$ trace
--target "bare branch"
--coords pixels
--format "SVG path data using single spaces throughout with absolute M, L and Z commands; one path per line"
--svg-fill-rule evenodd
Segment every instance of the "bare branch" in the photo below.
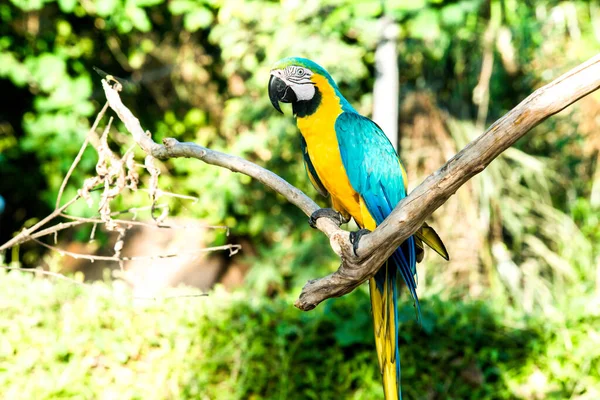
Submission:
M 118 224 L 124 224 L 148 227 L 153 228 L 170 229 L 193 230 L 218 229 L 228 230 L 228 227 L 220 225 L 194 224 L 192 225 L 186 224 L 187 225 L 165 223 L 149 222 L 125 219 L 114 219 L 111 220 Z M 97 218 L 91 218 L 79 217 L 66 214 L 61 214 L 62 217 L 76 221 L 79 223 L 95 223 L 100 224 L 104 222 L 101 219 Z M 37 237 L 47 235 L 54 232 L 48 231 L 43 235 L 35 236 Z M 66 229 L 64 228 L 60 228 L 59 230 Z M 111 213 L 115 215 L 118 213 Z
M 64 280 L 74 284 L 82 286 L 86 286 L 86 284 L 66 276 L 62 274 L 58 273 L 37 268 L 36 269 L 16 267 L 10 266 L 0 265 L 0 268 L 7 270 L 13 270 L 32 273 L 49 276 L 62 280 Z
M 60 206 L 61 199 L 69 179 L 75 168 L 81 159 L 89 141 L 91 140 L 100 121 L 103 117 L 108 107 L 108 103 L 106 103 L 97 116 L 84 141 L 78 153 L 61 184 L 57 197 L 55 208 L 50 214 L 31 227 L 24 229 L 18 234 L 10 240 L 0 246 L 0 254 L 5 250 L 30 240 L 37 230 L 60 215 L 69 207 L 74 203 L 83 197 L 87 197 L 90 191 L 94 190 L 96 182 L 93 178 L 85 181 L 83 190 L 80 189 L 75 196 L 62 206 Z M 37 237 L 56 232 L 61 229 L 46 231 L 44 234 L 35 236 Z
M 398 204 L 390 216 L 372 233 L 363 237 L 356 257 L 352 252 L 348 233 L 338 228 L 333 222 L 322 218 L 317 221 L 317 227 L 328 236 L 333 249 L 343 260 L 337 271 L 325 277 L 307 283 L 295 305 L 302 310 L 310 310 L 327 298 L 336 297 L 346 294 L 372 276 L 397 247 L 420 227 L 426 218 L 438 208 L 468 180 L 485 169 L 489 163 L 539 123 L 600 87 L 600 58 L 599 54 L 536 91 L 503 117 L 430 176 Z M 308 216 L 319 208 L 310 198 L 275 174 L 244 159 L 211 150 L 193 143 L 181 143 L 174 139 L 165 139 L 162 145 L 155 143 L 147 132 L 143 130 L 138 120 L 123 104 L 118 94 L 118 88 L 111 87 L 104 79 L 102 83 L 110 106 L 118 115 L 141 148 L 148 154 L 160 159 L 183 157 L 197 158 L 207 163 L 245 174 L 257 180 L 280 194 L 303 211 Z
M 77 226 L 81 225 L 86 223 L 86 221 L 75 220 L 70 222 L 61 222 L 48 228 L 39 231 L 31 234 L 23 240 L 26 241 L 34 239 L 53 234 L 55 235 L 60 231 Z M 56 236 L 55 237 L 55 244 L 56 242 Z
M 103 117 L 108 107 L 108 103 L 105 104 L 97 116 L 84 141 L 76 157 L 73 161 L 67 173 L 64 178 L 60 187 L 58 193 L 55 206 L 55 210 L 59 208 L 61 199 L 69 179 L 76 167 L 80 161 L 87 146 L 90 140 L 90 138 L 95 132 L 99 123 Z
M 231 255 L 236 254 L 241 249 L 241 245 L 235 244 L 231 244 L 211 247 L 201 248 L 189 251 L 179 251 L 174 253 L 148 256 L 144 256 L 122 257 L 118 255 L 112 256 L 103 256 L 77 253 L 61 249 L 57 247 L 32 238 L 32 240 L 40 245 L 56 252 L 61 255 L 65 255 L 77 259 L 83 259 L 91 261 L 109 261 L 118 262 L 129 261 L 152 260 L 179 257 L 185 255 L 197 255 L 201 253 L 216 251 L 229 250 Z
M 189 298 L 202 297 L 206 297 L 210 296 L 206 293 L 201 293 L 199 294 L 191 294 L 173 295 L 169 296 L 153 297 L 138 296 L 134 296 L 133 299 L 138 300 L 151 300 L 155 301 L 160 300 L 167 300 L 176 299 Z
M 27 241 L 31 239 L 30 235 L 36 231 L 44 225 L 55 218 L 71 205 L 82 197 L 78 194 L 62 206 L 56 209 L 50 214 L 31 227 L 23 230 L 16 236 L 2 245 L 0 247 L 0 252 Z
M 98 224 L 102 224 L 105 222 L 98 218 L 90 218 L 78 217 L 62 213 L 57 216 L 72 220 L 69 222 L 61 222 L 48 228 L 39 231 L 22 237 L 21 241 L 16 242 L 14 246 L 30 240 L 57 233 L 60 231 L 88 223 Z M 219 225 L 197 224 L 192 225 L 186 224 L 187 225 L 164 223 L 148 222 L 124 219 L 113 219 L 114 223 L 153 228 L 166 229 L 191 230 L 218 229 L 228 230 L 228 227 Z M 110 213 L 112 215 L 117 215 L 132 211 L 130 210 Z

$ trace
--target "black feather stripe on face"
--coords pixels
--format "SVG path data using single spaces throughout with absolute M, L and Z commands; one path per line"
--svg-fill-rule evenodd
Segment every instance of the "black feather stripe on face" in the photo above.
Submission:
M 292 107 L 293 113 L 297 118 L 301 118 L 312 115 L 317 109 L 321 102 L 322 98 L 320 91 L 316 85 L 315 87 L 315 93 L 312 99 L 304 101 L 297 101 L 292 103 Z

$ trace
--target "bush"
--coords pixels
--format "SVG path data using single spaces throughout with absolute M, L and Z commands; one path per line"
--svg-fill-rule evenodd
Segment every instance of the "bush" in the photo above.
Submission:
M 231 294 L 218 288 L 205 297 L 186 297 L 136 301 L 125 286 L 119 282 L 80 286 L 64 281 L 53 281 L 14 271 L 9 273 L 0 272 L 0 305 L 3 317 L 0 321 L 0 397 L 10 399 L 116 398 L 123 399 L 338 399 L 343 398 L 364 399 L 383 398 L 372 336 L 368 296 L 363 289 L 343 298 L 329 301 L 314 311 L 307 313 L 300 312 L 291 305 L 291 298 L 272 300 L 241 291 Z M 600 393 L 600 315 L 574 311 L 566 321 L 543 321 L 496 309 L 485 302 L 460 302 L 431 297 L 423 300 L 424 319 L 422 327 L 415 321 L 413 307 L 406 302 L 399 315 L 402 321 L 401 344 L 403 387 L 406 398 L 430 398 L 479 399 L 597 397 Z

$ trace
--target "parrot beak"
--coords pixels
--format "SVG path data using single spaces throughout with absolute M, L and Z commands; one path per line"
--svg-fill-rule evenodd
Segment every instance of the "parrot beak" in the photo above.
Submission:
M 279 104 L 280 101 L 285 103 L 289 103 L 297 101 L 297 97 L 293 89 L 289 86 L 280 78 L 272 74 L 269 81 L 269 97 L 272 104 L 274 108 L 278 111 L 283 114 Z
M 281 86 L 286 87 L 285 83 L 279 78 L 273 75 L 271 75 L 269 82 L 269 87 L 268 89 L 270 101 L 275 109 L 282 114 L 283 114 L 279 104 L 279 95 Z

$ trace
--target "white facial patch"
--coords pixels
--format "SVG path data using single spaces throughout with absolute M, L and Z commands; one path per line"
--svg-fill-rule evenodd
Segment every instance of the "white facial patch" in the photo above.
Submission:
M 314 97 L 315 93 L 315 88 L 313 84 L 291 84 L 290 87 L 295 93 L 298 101 L 303 101 L 310 100 Z

